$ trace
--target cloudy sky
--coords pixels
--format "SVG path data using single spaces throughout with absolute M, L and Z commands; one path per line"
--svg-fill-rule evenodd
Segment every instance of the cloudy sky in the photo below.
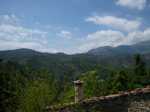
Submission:
M 129 45 L 134 44 L 142 41 L 146 41 L 150 40 L 150 0 L 0 0 L 0 50 L 8 50 L 22 48 L 27 48 L 32 49 L 43 52 L 52 52 L 50 53 L 60 52 L 69 53 L 67 54 L 86 52 L 91 49 L 103 46 L 108 46 Z

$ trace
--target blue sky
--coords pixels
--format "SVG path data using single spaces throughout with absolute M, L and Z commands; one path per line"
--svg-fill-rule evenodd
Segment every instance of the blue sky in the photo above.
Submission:
M 142 41 L 146 41 L 150 40 L 150 13 L 150 0 L 0 0 L 0 50 L 8 50 L 22 48 L 28 48 L 43 52 L 53 52 L 51 53 L 60 52 L 64 52 L 69 54 L 86 52 L 91 49 L 103 46 L 108 46 L 129 45 L 137 43 Z

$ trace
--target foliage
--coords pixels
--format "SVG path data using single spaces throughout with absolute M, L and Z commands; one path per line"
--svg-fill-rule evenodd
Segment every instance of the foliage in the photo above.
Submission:
M 129 66 L 125 67 L 115 67 L 112 65 L 107 66 L 103 66 L 92 60 L 81 55 L 78 57 L 73 57 L 74 59 L 67 57 L 71 60 L 67 64 L 63 62 L 66 58 L 60 60 L 59 57 L 50 57 L 55 59 L 53 60 L 49 61 L 57 66 L 47 65 L 41 68 L 37 64 L 42 57 L 33 58 L 27 63 L 21 64 L 11 59 L 11 61 L 5 60 L 0 60 L 0 107 L 1 105 L 0 112 L 40 112 L 44 111 L 45 107 L 48 105 L 53 105 L 66 103 L 74 101 L 74 89 L 73 80 L 79 79 L 84 81 L 84 92 L 85 98 L 96 96 L 101 96 L 119 92 L 120 91 L 125 91 L 127 90 L 145 86 L 150 84 L 150 70 L 146 65 L 142 56 L 136 55 L 134 59 L 135 63 Z M 46 64 L 46 56 L 44 60 L 42 63 Z M 65 55 L 61 54 L 62 58 Z M 58 62 L 60 63 L 55 63 Z
M 44 83 L 46 82 L 40 81 L 34 81 L 34 82 L 30 84 L 28 88 L 25 89 L 25 93 L 23 94 L 20 108 L 21 110 L 18 111 L 21 112 L 19 111 L 24 112 L 42 112 L 45 108 L 47 104 L 48 106 L 49 100 L 50 102 L 52 97 L 51 95 L 51 91 L 48 85 L 49 84 Z

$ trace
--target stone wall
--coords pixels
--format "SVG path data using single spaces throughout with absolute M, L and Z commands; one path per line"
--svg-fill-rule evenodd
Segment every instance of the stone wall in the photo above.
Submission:
M 135 91 L 126 92 L 118 94 L 106 96 L 100 97 L 94 97 L 90 99 L 87 99 L 79 103 L 75 103 L 67 104 L 63 106 L 58 106 L 48 107 L 47 110 L 49 112 L 150 112 L 150 89 L 148 86 L 147 88 L 139 89 L 133 90 Z

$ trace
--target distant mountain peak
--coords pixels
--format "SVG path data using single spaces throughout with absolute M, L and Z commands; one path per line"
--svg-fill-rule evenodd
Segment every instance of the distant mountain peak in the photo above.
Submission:
M 105 55 L 103 56 L 108 55 L 112 55 L 127 54 L 132 54 L 141 53 L 141 54 L 150 52 L 150 41 L 142 41 L 144 42 L 137 43 L 133 45 L 122 45 L 115 47 L 108 46 L 100 47 L 93 49 L 88 51 L 88 54 L 99 55 Z

